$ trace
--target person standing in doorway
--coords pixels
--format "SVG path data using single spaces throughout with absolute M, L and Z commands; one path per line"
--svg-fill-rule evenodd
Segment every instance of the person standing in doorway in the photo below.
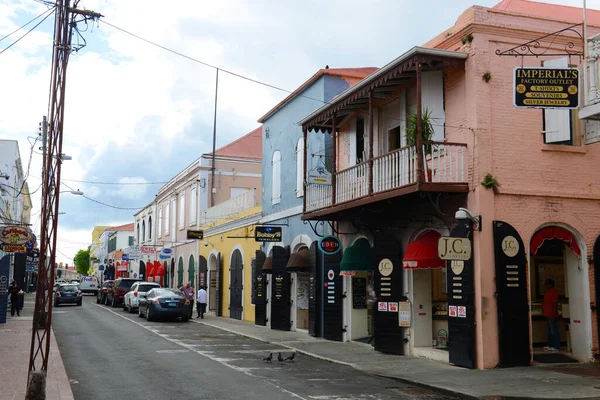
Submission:
M 190 282 L 187 282 L 184 286 L 179 289 L 184 293 L 185 298 L 189 301 L 188 310 L 188 314 L 189 318 L 192 318 L 194 301 L 194 291 L 192 287 Z
M 554 286 L 555 284 L 552 279 L 547 279 L 544 285 L 546 292 L 544 296 L 543 307 L 543 314 L 547 320 L 547 335 L 548 345 L 544 349 L 545 351 L 558 352 L 560 348 L 560 339 L 558 327 L 558 300 L 559 296 L 557 291 Z
M 17 316 L 20 316 L 20 311 L 21 307 L 19 294 L 21 293 L 21 288 L 17 284 L 17 282 L 13 280 L 11 284 L 8 289 L 8 293 L 10 297 L 11 303 L 11 316 L 14 316 L 16 311 Z
M 197 314 L 198 314 L 197 318 L 199 318 L 203 319 L 204 317 L 204 313 L 206 312 L 207 298 L 207 293 L 204 287 L 205 286 L 201 286 L 197 293 Z

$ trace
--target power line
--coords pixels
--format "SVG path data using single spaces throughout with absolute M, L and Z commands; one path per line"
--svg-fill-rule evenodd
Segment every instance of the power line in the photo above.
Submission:
M 61 178 L 61 182 L 67 182 L 84 183 L 88 184 L 107 185 L 121 185 L 125 186 L 130 185 L 154 185 L 165 184 L 169 182 L 169 181 L 144 182 L 114 182 L 96 181 L 78 180 Z M 36 176 L 31 177 L 36 179 L 41 180 L 41 178 Z
M 4 36 L 5 37 L 0 38 L 0 42 L 9 37 L 15 33 L 22 29 L 36 20 L 41 17 L 45 14 L 52 10 L 52 8 L 45 11 L 26 23 L 15 30 L 11 32 Z
M 33 27 L 15 41 L 1 51 L 0 50 L 0 55 L 9 49 L 16 44 L 35 29 L 48 18 L 53 13 L 49 12 L 53 10 L 56 8 L 52 8 L 47 11 L 48 14 L 39 22 Z
M 85 195 L 81 195 L 81 197 L 86 198 L 86 199 L 99 204 L 115 209 L 122 210 L 136 210 L 136 211 L 141 209 L 145 207 L 135 207 L 137 208 L 129 207 L 121 207 L 112 205 L 96 200 Z M 63 183 L 68 189 L 73 190 L 75 190 L 74 189 L 65 183 Z

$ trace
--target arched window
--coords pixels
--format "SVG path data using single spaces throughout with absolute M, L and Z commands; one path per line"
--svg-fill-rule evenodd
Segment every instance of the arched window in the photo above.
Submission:
M 146 229 L 145 225 L 145 221 L 142 221 L 142 242 L 145 242 L 146 238 L 145 240 L 145 229 Z
M 272 166 L 272 204 L 279 204 L 281 199 L 281 155 L 280 151 L 276 151 L 273 153 Z
M 152 238 L 152 218 L 153 217 L 149 216 L 148 223 L 148 239 L 151 240 Z
M 302 136 L 298 141 L 296 150 L 297 172 L 297 184 L 296 193 L 297 197 L 302 197 L 304 193 L 304 160 L 304 139 Z

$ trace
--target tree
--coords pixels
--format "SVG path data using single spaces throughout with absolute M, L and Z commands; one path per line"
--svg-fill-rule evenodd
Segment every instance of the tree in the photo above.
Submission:
M 85 250 L 79 250 L 73 260 L 76 267 L 78 273 L 82 275 L 87 276 L 89 271 L 90 265 L 90 246 Z

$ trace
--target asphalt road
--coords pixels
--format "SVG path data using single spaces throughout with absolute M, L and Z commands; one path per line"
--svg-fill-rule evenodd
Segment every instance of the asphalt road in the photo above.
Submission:
M 361 399 L 450 399 L 442 395 L 427 391 L 385 378 L 368 375 L 349 367 L 323 361 L 299 354 L 294 362 L 280 363 L 276 361 L 279 350 L 285 357 L 290 355 L 288 350 L 197 323 L 173 321 L 149 322 L 123 310 L 96 304 L 95 297 L 84 297 L 83 307 L 65 306 L 53 311 L 53 327 L 74 395 L 76 400 L 111 399 L 253 399 L 305 399 L 326 400 Z M 274 362 L 268 363 L 261 359 L 271 352 L 275 353 Z

